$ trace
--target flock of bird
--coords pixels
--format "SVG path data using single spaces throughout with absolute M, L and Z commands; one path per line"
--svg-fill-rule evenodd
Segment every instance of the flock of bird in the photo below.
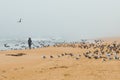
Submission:
M 80 59 L 80 57 L 84 56 L 85 58 L 90 59 L 102 59 L 102 61 L 111 60 L 120 60 L 119 54 L 120 52 L 120 43 L 117 43 L 116 41 L 112 43 L 104 43 L 104 41 L 98 40 L 100 41 L 95 41 L 95 43 L 73 43 L 69 44 L 71 43 L 66 44 L 68 43 L 60 44 L 53 45 L 53 47 L 66 47 L 77 48 L 81 48 L 79 49 L 86 51 L 82 53 L 79 53 L 77 57 L 76 58 L 76 54 L 72 53 L 63 53 L 59 55 L 58 54 L 58 58 L 62 57 L 63 56 L 70 56 L 76 59 L 76 60 Z M 44 55 L 42 58 L 45 59 L 48 57 Z M 49 58 L 54 58 L 54 56 L 49 56 Z
M 53 59 L 51 58 L 59 58 L 67 56 L 73 58 L 77 60 L 79 60 L 81 56 L 80 54 L 76 54 L 78 55 L 71 53 L 61 53 L 63 54 L 58 54 L 53 56 L 53 55 L 46 56 L 44 55 L 41 57 L 44 59 L 49 58 Z

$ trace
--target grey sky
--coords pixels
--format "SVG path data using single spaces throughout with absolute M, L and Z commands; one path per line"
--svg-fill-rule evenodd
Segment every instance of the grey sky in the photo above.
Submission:
M 35 37 L 57 37 L 55 36 L 62 37 L 67 39 L 71 39 L 90 38 L 112 36 L 120 36 L 120 0 L 0 0 L 0 38 L 5 38 L 24 37 L 30 37 L 28 36 Z M 21 23 L 17 23 L 20 17 L 21 18 L 23 19 L 23 22 Z

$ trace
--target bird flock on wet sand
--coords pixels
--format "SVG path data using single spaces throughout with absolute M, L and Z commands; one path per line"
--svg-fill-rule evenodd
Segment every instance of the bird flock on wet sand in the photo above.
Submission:
M 120 61 L 119 52 L 120 54 L 120 43 L 118 43 L 115 41 L 111 43 L 104 43 L 104 41 L 98 40 L 100 41 L 95 41 L 95 43 L 74 43 L 68 44 L 66 43 L 53 45 L 53 47 L 66 47 L 79 48 L 83 50 L 83 49 L 87 52 L 75 54 L 76 53 L 66 53 L 58 54 L 57 57 L 58 58 L 66 56 L 71 56 L 71 57 L 76 59 L 77 60 L 78 60 L 82 57 L 84 57 L 88 59 L 96 59 L 94 60 L 100 59 L 104 62 L 105 61 L 112 60 L 116 60 Z M 44 55 L 42 57 L 43 59 L 50 58 L 55 58 L 55 56 L 51 55 L 48 57 Z
M 49 59 L 56 58 L 61 58 L 66 56 L 69 57 L 73 58 L 77 60 L 79 60 L 81 56 L 80 54 L 67 53 L 63 53 L 55 55 L 51 55 L 47 56 L 43 55 L 42 56 L 41 58 L 44 59 L 51 58 Z

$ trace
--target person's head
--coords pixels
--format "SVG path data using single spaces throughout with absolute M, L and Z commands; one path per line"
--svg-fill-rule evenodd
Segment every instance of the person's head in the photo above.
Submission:
M 30 36 L 29 39 L 30 40 L 31 40 Z

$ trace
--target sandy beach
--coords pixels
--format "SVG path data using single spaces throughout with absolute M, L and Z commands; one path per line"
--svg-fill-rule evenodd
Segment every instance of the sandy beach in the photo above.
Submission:
M 92 58 L 92 59 L 87 58 L 82 54 L 85 53 L 87 51 L 92 50 L 90 51 L 94 50 L 90 48 L 88 49 L 83 49 L 76 47 L 75 48 L 71 47 L 55 47 L 51 46 L 51 47 L 42 48 L 34 49 L 28 50 L 30 49 L 24 50 L 16 50 L 0 51 L 0 80 L 120 80 L 120 75 L 119 77 L 120 71 L 120 60 L 113 59 L 109 60 L 107 58 L 104 62 L 102 58 L 96 59 Z M 24 55 L 17 56 L 17 54 L 22 54 Z M 72 55 L 68 55 L 67 53 L 72 53 Z M 114 40 L 110 39 L 111 40 L 107 40 L 110 42 Z M 119 43 L 120 39 L 117 39 Z M 66 56 L 65 54 L 66 52 Z
M 120 0 L 0 0 L 0 80 L 120 80 L 120 9 Z

